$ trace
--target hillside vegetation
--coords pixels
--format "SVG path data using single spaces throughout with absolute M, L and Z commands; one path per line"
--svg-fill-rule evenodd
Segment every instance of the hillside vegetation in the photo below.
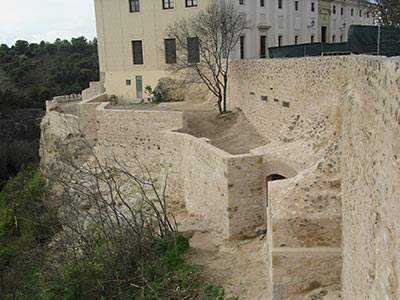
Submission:
M 39 126 L 46 100 L 58 95 L 78 93 L 89 86 L 89 82 L 98 80 L 99 75 L 97 49 L 97 40 L 88 41 L 83 37 L 77 37 L 70 41 L 57 39 L 54 43 L 42 42 L 38 44 L 20 40 L 10 47 L 5 44 L 0 44 L 0 191 L 10 176 L 15 176 L 24 164 L 36 163 L 40 160 L 38 155 L 40 131 Z
M 46 42 L 36 43 L 30 43 L 19 39 L 13 46 L 9 47 L 5 44 L 0 45 L 0 105 L 12 106 L 22 108 L 44 108 L 44 101 L 58 95 L 80 93 L 83 89 L 87 88 L 90 81 L 98 80 L 99 74 L 97 48 L 97 40 L 88 41 L 83 37 L 72 38 L 71 41 L 58 39 L 53 43 Z

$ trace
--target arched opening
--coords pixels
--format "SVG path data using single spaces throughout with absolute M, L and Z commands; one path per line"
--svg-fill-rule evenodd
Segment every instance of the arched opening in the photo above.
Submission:
M 286 179 L 286 177 L 279 174 L 272 174 L 266 177 L 267 183 L 268 181 L 272 181 Z

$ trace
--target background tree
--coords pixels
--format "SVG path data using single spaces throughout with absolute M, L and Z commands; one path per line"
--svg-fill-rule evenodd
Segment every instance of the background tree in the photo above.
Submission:
M 213 1 L 204 9 L 197 14 L 187 18 L 179 20 L 167 28 L 167 35 L 171 39 L 173 48 L 175 39 L 176 55 L 174 50 L 171 55 L 167 53 L 167 60 L 170 71 L 175 72 L 184 71 L 186 78 L 192 79 L 200 79 L 214 95 L 218 98 L 217 102 L 220 113 L 226 112 L 226 98 L 230 58 L 232 51 L 237 44 L 241 36 L 248 26 L 248 22 L 233 5 L 222 2 Z
M 400 26 L 400 0 L 377 0 L 376 14 L 378 18 L 379 23 L 382 25 L 396 26 Z

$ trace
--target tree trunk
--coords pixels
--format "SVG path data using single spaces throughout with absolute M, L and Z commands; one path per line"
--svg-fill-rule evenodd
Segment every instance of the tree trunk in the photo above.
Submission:
M 221 115 L 223 112 L 221 105 L 222 101 L 222 95 L 219 95 L 218 98 L 218 102 L 217 100 L 219 112 Z
M 227 84 L 227 77 L 225 74 L 224 79 L 223 94 L 223 112 L 226 113 L 226 100 Z

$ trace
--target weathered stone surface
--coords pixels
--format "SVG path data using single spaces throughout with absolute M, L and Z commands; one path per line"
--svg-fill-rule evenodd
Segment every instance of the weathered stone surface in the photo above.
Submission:
M 42 139 L 41 157 L 43 165 L 55 161 L 58 143 L 68 144 L 68 139 L 78 134 L 80 127 L 86 136 L 95 140 L 97 154 L 105 156 L 112 152 L 122 162 L 137 154 L 158 179 L 168 168 L 171 197 L 185 205 L 189 213 L 200 216 L 227 238 L 239 238 L 252 235 L 267 221 L 268 232 L 265 241 L 265 261 L 268 272 L 268 286 L 277 286 L 267 292 L 271 299 L 273 293 L 283 299 L 305 293 L 317 287 L 316 282 L 322 285 L 338 285 L 342 271 L 343 299 L 397 299 L 400 294 L 400 227 L 398 223 L 400 212 L 400 69 L 400 60 L 350 56 L 272 60 L 236 61 L 231 68 L 229 105 L 240 108 L 257 131 L 271 142 L 244 155 L 231 155 L 209 144 L 207 140 L 173 131 L 186 126 L 185 112 L 117 110 L 107 109 L 106 105 L 85 101 L 81 103 L 78 117 L 57 112 L 57 101 L 72 100 L 67 97 L 47 104 L 47 114 L 42 124 L 45 133 Z M 326 255 L 272 256 L 275 249 L 314 249 L 319 252 L 324 247 L 328 249 Z M 282 175 L 288 179 L 267 183 L 267 177 L 274 174 Z M 344 256 L 327 254 L 341 246 Z

